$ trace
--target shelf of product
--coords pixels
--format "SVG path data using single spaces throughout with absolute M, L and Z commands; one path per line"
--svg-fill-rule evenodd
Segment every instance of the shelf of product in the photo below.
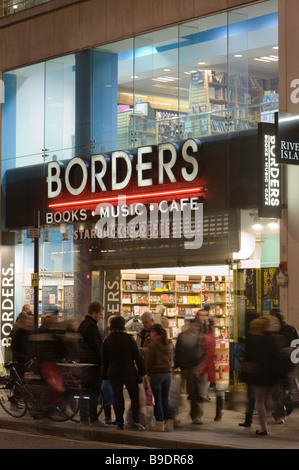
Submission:
M 132 315 L 141 315 L 146 311 L 155 311 L 159 305 L 163 305 L 166 309 L 166 313 L 171 322 L 171 328 L 177 328 L 170 333 L 179 333 L 184 323 L 195 317 L 197 311 L 206 304 L 210 304 L 210 314 L 215 317 L 215 328 L 216 336 L 221 339 L 228 338 L 229 322 L 227 304 L 228 294 L 227 290 L 228 286 L 225 276 L 195 276 L 138 274 L 132 273 L 123 273 L 122 282 L 122 291 L 121 295 L 122 303 L 121 309 Z
M 214 316 L 215 322 L 216 348 L 216 359 L 215 363 L 217 380 L 228 382 L 229 358 L 229 313 L 228 309 L 229 291 L 229 283 L 225 276 L 168 275 L 122 273 L 122 289 L 121 294 L 122 302 L 121 309 L 123 313 L 129 314 L 133 317 L 142 315 L 145 311 L 156 312 L 159 305 L 165 306 L 169 327 L 169 336 L 175 339 L 187 322 L 194 318 L 198 310 L 206 304 L 210 304 L 210 315 Z

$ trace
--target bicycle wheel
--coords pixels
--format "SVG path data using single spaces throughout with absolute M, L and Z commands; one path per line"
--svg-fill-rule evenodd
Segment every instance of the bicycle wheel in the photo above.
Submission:
M 66 393 L 56 398 L 55 403 L 53 403 L 53 406 L 49 407 L 47 414 L 48 419 L 57 422 L 63 422 L 68 420 L 73 419 L 74 416 L 78 414 L 79 404 L 79 397 L 72 394 Z
M 21 418 L 26 414 L 28 407 L 27 399 L 24 395 L 22 388 L 16 383 L 15 383 L 9 378 L 0 378 L 0 404 L 6 413 L 13 417 L 17 418 Z
M 97 413 L 97 417 L 99 417 L 102 412 L 104 408 L 104 396 L 102 391 L 101 390 L 98 400 Z M 77 423 L 80 423 L 80 417 L 79 402 L 78 404 L 78 408 L 77 413 L 70 419 L 73 421 Z M 82 392 L 81 393 L 81 399 L 89 399 L 87 395 Z

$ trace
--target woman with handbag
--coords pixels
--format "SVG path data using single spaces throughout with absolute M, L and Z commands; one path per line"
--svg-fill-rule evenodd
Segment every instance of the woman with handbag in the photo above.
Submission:
M 152 431 L 174 431 L 173 413 L 169 401 L 169 394 L 171 383 L 174 354 L 174 350 L 172 342 L 168 339 L 166 330 L 159 324 L 154 324 L 151 328 L 151 344 L 150 342 L 147 358 L 147 370 L 150 377 L 150 384 L 154 397 L 155 402 L 154 409 L 154 415 L 156 420 L 156 424 L 152 429 Z

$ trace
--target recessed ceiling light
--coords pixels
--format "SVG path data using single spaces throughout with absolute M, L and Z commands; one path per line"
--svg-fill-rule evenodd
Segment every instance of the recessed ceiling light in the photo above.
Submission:
M 279 46 L 273 46 L 272 48 L 276 50 L 279 49 Z
M 259 223 L 254 223 L 256 224 L 252 225 L 252 228 L 257 231 L 262 229 L 264 227 Z
M 133 75 L 130 77 L 134 79 L 139 78 L 137 75 Z
M 270 61 L 278 61 L 278 58 L 274 58 L 270 56 L 262 56 L 261 59 L 264 59 Z
M 168 68 L 164 68 L 166 69 L 162 69 L 166 72 L 168 72 L 172 70 Z
M 269 60 L 268 60 L 260 58 L 254 58 L 254 60 L 259 61 L 265 62 L 269 63 L 271 61 Z
M 279 224 L 276 222 L 270 222 L 269 224 L 268 222 L 268 227 L 272 229 L 277 229 L 279 228 Z
M 271 58 L 279 59 L 279 56 L 275 55 L 269 55 L 270 59 Z
M 234 57 L 239 58 L 243 57 L 243 55 L 241 54 L 235 54 Z
M 199 65 L 206 65 L 206 62 L 198 62 Z

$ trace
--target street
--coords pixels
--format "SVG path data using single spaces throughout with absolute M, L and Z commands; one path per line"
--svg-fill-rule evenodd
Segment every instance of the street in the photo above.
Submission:
M 138 447 L 133 446 L 103 442 L 83 440 L 74 440 L 59 436 L 44 435 L 43 436 L 32 433 L 25 433 L 22 431 L 13 431 L 4 429 L 0 429 L 0 449 L 24 449 L 28 450 L 45 449 L 61 450 L 78 449 L 105 449 L 110 450 L 117 449 L 121 450 L 126 449 L 135 449 Z

